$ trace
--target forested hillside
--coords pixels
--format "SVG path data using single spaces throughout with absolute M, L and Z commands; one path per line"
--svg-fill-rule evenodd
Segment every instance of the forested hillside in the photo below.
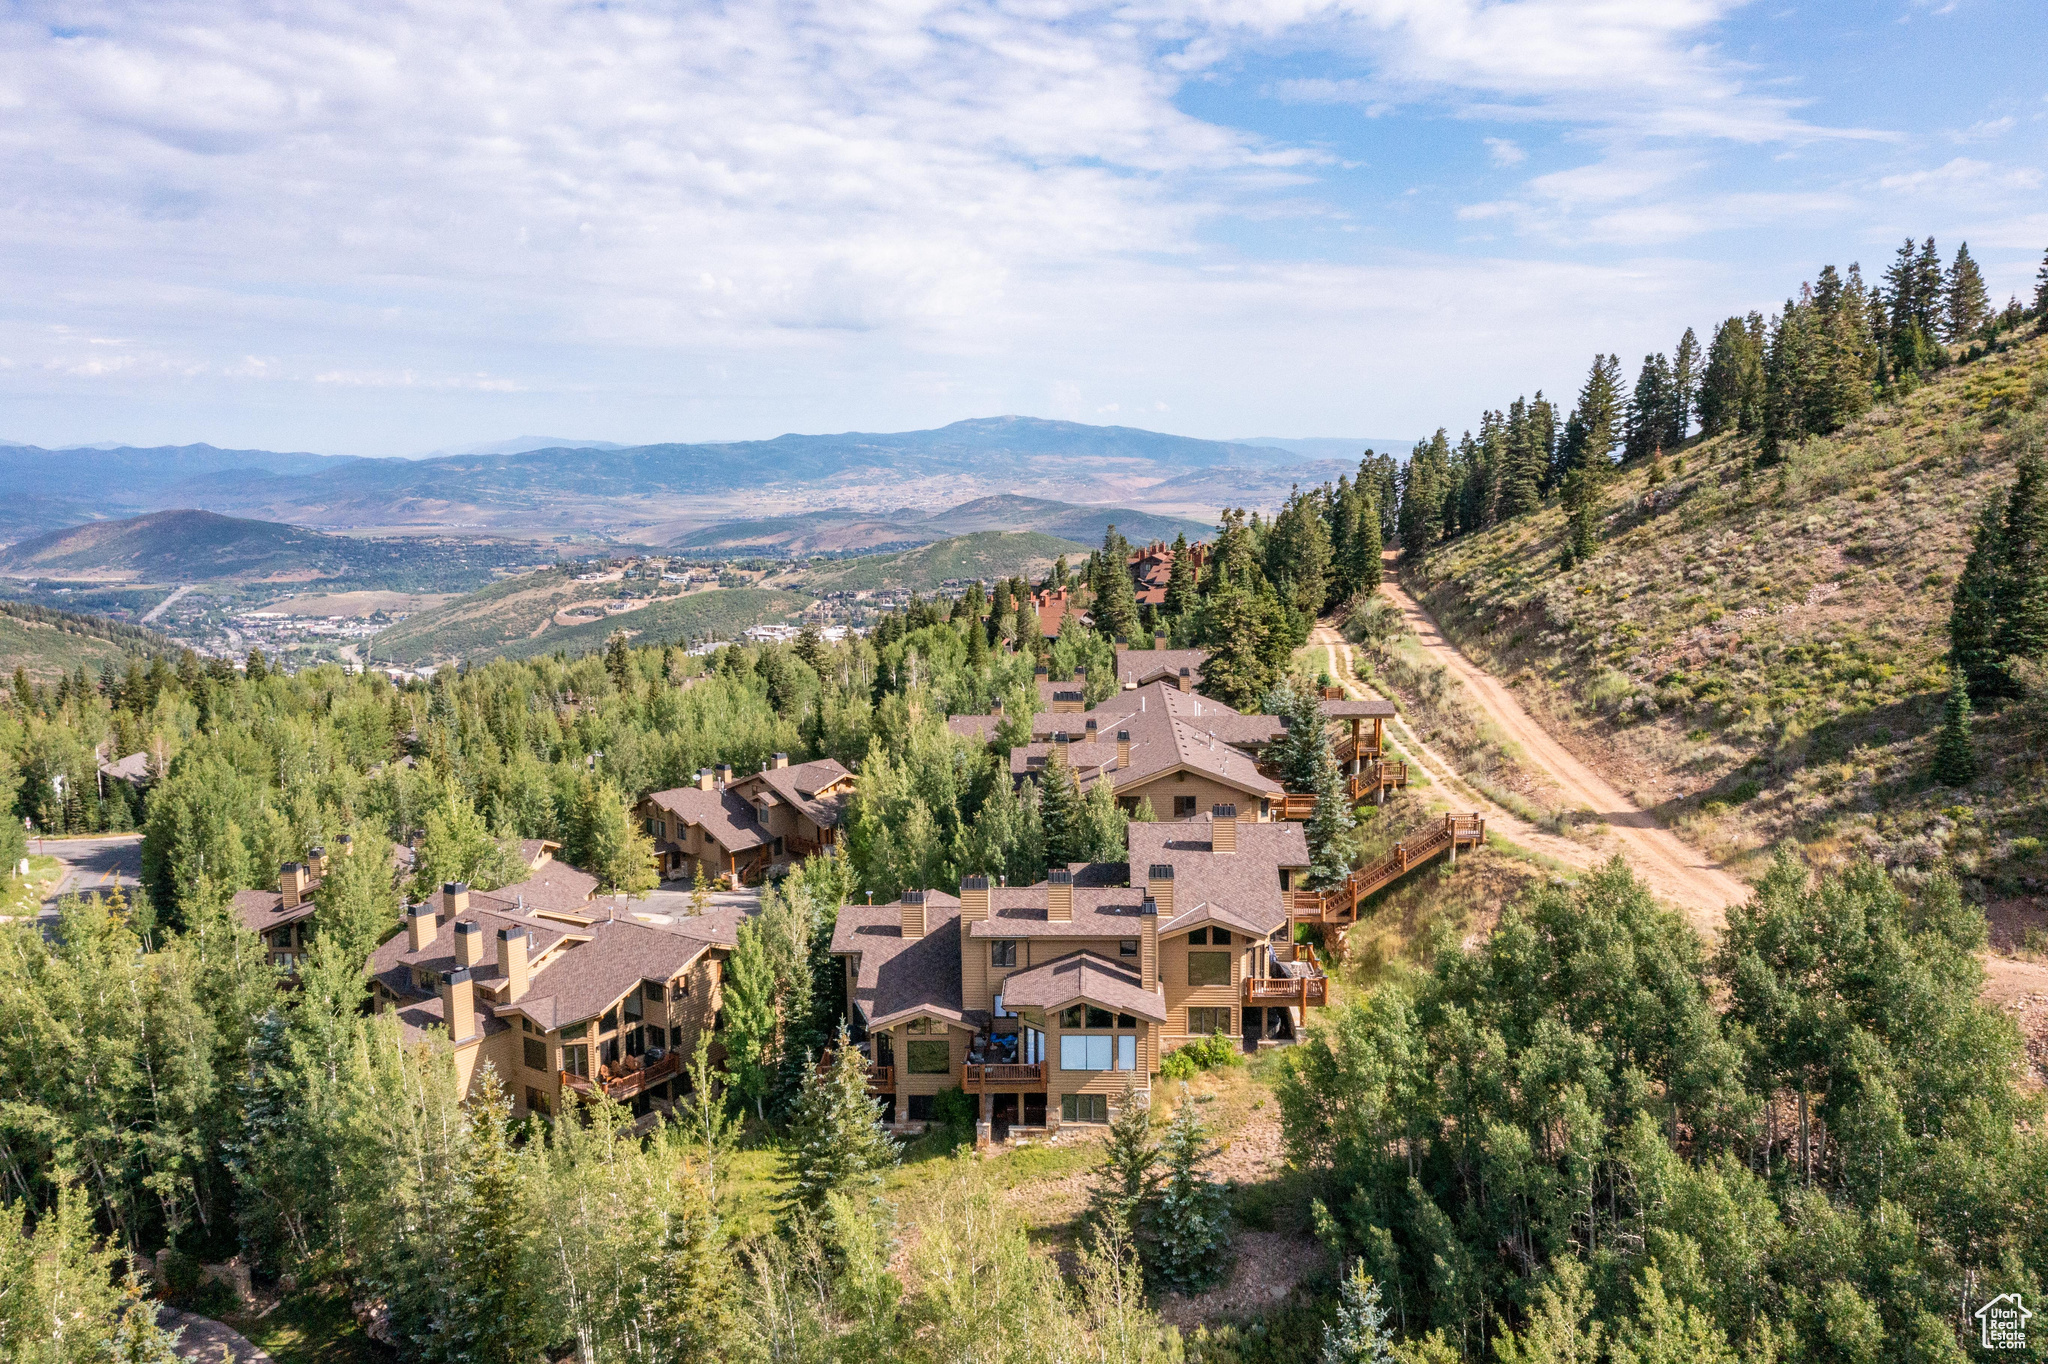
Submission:
M 1755 859 L 1777 838 L 1794 834 L 1825 855 L 1868 854 L 1895 868 L 1927 869 L 1948 858 L 2007 887 L 2042 871 L 2033 860 L 2048 823 L 2031 796 L 2035 720 L 2027 705 L 1977 715 L 1981 775 L 1963 790 L 1932 781 L 1933 736 L 1944 715 L 1951 598 L 1979 516 L 2011 483 L 2023 455 L 2041 450 L 2048 409 L 2048 348 L 2029 309 L 1970 312 L 1966 251 L 1946 284 L 1929 242 L 1895 266 L 1889 291 L 1872 292 L 1830 270 L 1774 321 L 1731 319 L 1684 383 L 1653 355 L 1631 395 L 1618 388 L 1612 359 L 1600 359 L 1566 428 L 1548 447 L 1539 422 L 1494 417 L 1443 466 L 1423 450 L 1403 489 L 1404 572 L 1450 635 L 1560 728 L 1577 734 L 1650 806 L 1720 853 Z M 1920 319 L 1897 292 L 1918 287 L 1931 302 Z M 1528 453 L 1490 463 L 1488 449 Z
M 46 609 L 24 603 L 0 602 L 0 673 L 11 678 L 18 669 L 31 684 L 50 683 L 82 668 L 96 679 L 104 666 L 124 671 L 132 658 L 154 654 L 168 654 L 176 650 L 171 640 L 154 631 L 121 624 L 96 617 Z

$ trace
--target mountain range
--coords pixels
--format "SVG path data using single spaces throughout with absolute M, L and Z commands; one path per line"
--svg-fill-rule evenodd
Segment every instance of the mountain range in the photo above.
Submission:
M 0 536 L 19 537 L 92 520 L 177 508 L 196 508 L 329 529 L 412 526 L 526 531 L 603 528 L 632 539 L 633 528 L 667 524 L 680 529 L 695 506 L 682 498 L 720 498 L 725 516 L 697 514 L 696 526 L 770 503 L 799 512 L 854 505 L 947 507 L 984 495 L 1016 493 L 1074 503 L 1153 500 L 1133 495 L 1189 474 L 1210 474 L 1203 502 L 1155 510 L 1211 509 L 1221 502 L 1208 496 L 1216 483 L 1265 483 L 1302 463 L 1302 454 L 1279 446 L 1205 440 L 1135 429 L 1010 416 L 962 421 L 933 430 L 892 433 L 789 434 L 762 441 L 610 447 L 598 442 L 513 450 L 538 436 L 493 443 L 478 451 L 415 459 L 379 459 L 195 446 L 51 451 L 31 446 L 0 447 L 0 483 L 13 491 L 0 514 Z

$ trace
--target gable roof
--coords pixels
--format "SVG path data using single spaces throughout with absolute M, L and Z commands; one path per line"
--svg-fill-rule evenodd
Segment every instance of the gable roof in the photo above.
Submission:
M 1199 649 L 1141 649 L 1119 648 L 1114 652 L 1119 686 L 1130 687 L 1145 685 L 1161 678 L 1178 679 L 1182 668 L 1188 668 L 1193 681 L 1199 685 L 1209 656 L 1208 651 Z
M 1164 705 L 1109 718 L 1106 728 L 1099 712 L 1096 742 L 1067 743 L 1065 756 L 1083 790 L 1107 772 L 1120 790 L 1134 786 L 1183 767 L 1262 799 L 1284 794 L 1285 786 L 1260 772 L 1252 758 L 1235 746 L 1230 734 L 1279 726 L 1276 717 L 1246 717 L 1224 707 L 1200 719 L 1181 719 Z M 1013 777 L 1042 770 L 1057 745 L 1037 742 L 1012 748 L 1009 761 Z M 1115 734 L 1123 730 L 1132 736 L 1128 763 L 1121 762 Z M 1080 724 L 1071 728 L 1055 722 L 1090 717 L 1055 716 L 1049 730 L 1086 733 Z M 1228 724 L 1228 732 L 1218 733 L 1216 728 Z
M 830 788 L 851 778 L 852 774 L 835 759 L 826 758 L 782 768 L 770 768 L 734 781 L 733 786 L 740 789 L 743 796 L 750 796 L 764 785 L 782 800 L 795 807 L 821 827 L 836 827 L 841 820 L 845 794 L 820 795 Z
M 918 1012 L 963 1023 L 959 900 L 936 890 L 925 894 L 926 931 L 922 938 L 904 939 L 901 928 L 902 904 L 844 906 L 839 913 L 830 950 L 836 955 L 856 955 L 857 961 L 850 1004 L 859 1010 L 869 1028 L 882 1028 Z
M 645 800 L 690 824 L 700 825 L 727 852 L 743 851 L 765 845 L 771 836 L 760 826 L 754 805 L 727 786 L 706 791 L 694 785 L 652 793 Z
M 319 882 L 313 881 L 295 909 L 284 909 L 282 892 L 275 890 L 244 890 L 236 892 L 232 898 L 232 903 L 243 926 L 254 933 L 262 934 L 309 917 L 317 910 L 310 893 Z
M 1168 1021 L 1161 993 L 1144 989 L 1138 972 L 1084 950 L 1010 975 L 1003 985 L 1002 1000 L 1005 1011 L 1023 1008 L 1054 1010 L 1082 1000 L 1158 1023 Z

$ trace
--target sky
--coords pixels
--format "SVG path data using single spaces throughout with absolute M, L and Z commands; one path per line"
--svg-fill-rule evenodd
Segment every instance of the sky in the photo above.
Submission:
M 654 3 L 0 0 L 0 439 L 52 446 L 114 440 L 401 456 L 530 433 L 635 443 L 914 429 L 1009 412 L 1218 438 L 1456 431 L 1522 393 L 1572 394 L 1596 351 L 1620 351 L 1625 371 L 1729 314 L 1775 307 L 1828 262 L 1878 275 L 1906 235 L 1969 245 L 1998 300 L 2031 293 L 2048 236 L 2048 8 L 2033 0 L 1744 5 L 1713 0 L 1070 0 Z

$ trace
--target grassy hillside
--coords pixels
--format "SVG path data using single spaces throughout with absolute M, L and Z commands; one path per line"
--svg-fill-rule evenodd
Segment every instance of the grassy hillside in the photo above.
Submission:
M 11 677 L 16 668 L 22 668 L 33 682 L 51 682 L 83 665 L 88 673 L 96 676 L 102 663 L 111 661 L 117 669 L 125 669 L 130 658 L 137 654 L 177 654 L 177 645 L 155 632 L 78 615 L 0 601 L 0 677 Z
M 20 541 L 0 554 L 0 572 L 41 577 L 60 576 L 166 583 L 229 581 L 321 581 L 402 590 L 461 590 L 487 581 L 496 570 L 529 564 L 547 555 L 532 544 L 431 537 L 363 539 L 329 535 L 296 526 L 187 509 L 86 524 Z
M 1090 546 L 1037 532 L 984 532 L 951 538 L 900 553 L 859 558 L 805 575 L 806 589 L 818 593 L 895 587 L 928 592 L 953 579 L 1023 576 L 1038 579 L 1060 554 L 1075 560 L 1088 554 Z
M 701 592 L 577 626 L 551 628 L 538 637 L 475 655 L 524 658 L 561 649 L 573 656 L 602 649 L 614 631 L 623 631 L 638 645 L 685 641 L 704 636 L 732 639 L 751 626 L 793 621 L 813 599 L 802 594 L 774 589 L 744 588 Z
M 2008 484 L 2020 448 L 2048 437 L 2048 338 L 1954 369 L 1895 405 L 1876 409 L 1834 436 L 1798 447 L 1787 464 L 1745 475 L 1753 444 L 1732 436 L 1694 445 L 1666 461 L 1672 478 L 1654 487 L 1645 468 L 1623 471 L 1609 495 L 1599 551 L 1585 564 L 1559 571 L 1562 517 L 1556 506 L 1439 549 L 1404 572 L 1449 635 L 1603 763 L 1642 801 L 1722 854 L 1754 860 L 1782 836 L 1807 840 L 1820 854 L 1866 852 L 1899 867 L 1926 867 L 1942 854 L 2008 888 L 2047 872 L 2048 807 L 2034 795 L 2048 771 L 2037 751 L 2041 719 L 2030 704 L 1979 717 L 1980 781 L 1967 793 L 1932 785 L 1926 776 L 1942 704 L 1949 597 L 1978 511 Z
M 457 658 L 523 657 L 563 648 L 577 653 L 600 647 L 616 628 L 665 640 L 693 634 L 742 630 L 750 625 L 789 618 L 809 599 L 796 594 L 773 591 L 714 589 L 585 621 L 555 624 L 556 614 L 574 606 L 593 615 L 624 590 L 644 590 L 645 581 L 574 582 L 578 568 L 562 567 L 510 578 L 413 615 L 374 636 L 373 655 L 378 660 L 409 664 Z
M 670 548 L 682 553 L 703 556 L 796 556 L 808 554 L 903 549 L 943 537 L 947 532 L 917 521 L 842 510 L 830 510 L 789 516 L 726 522 L 691 531 L 668 542 Z
M 933 516 L 929 523 L 949 534 L 990 530 L 1033 531 L 1091 545 L 1099 545 L 1111 523 L 1131 543 L 1141 545 L 1154 540 L 1170 541 L 1185 532 L 1192 542 L 1213 536 L 1213 528 L 1206 523 L 1159 515 L 1125 507 L 1089 506 L 1008 494 L 974 500 Z

